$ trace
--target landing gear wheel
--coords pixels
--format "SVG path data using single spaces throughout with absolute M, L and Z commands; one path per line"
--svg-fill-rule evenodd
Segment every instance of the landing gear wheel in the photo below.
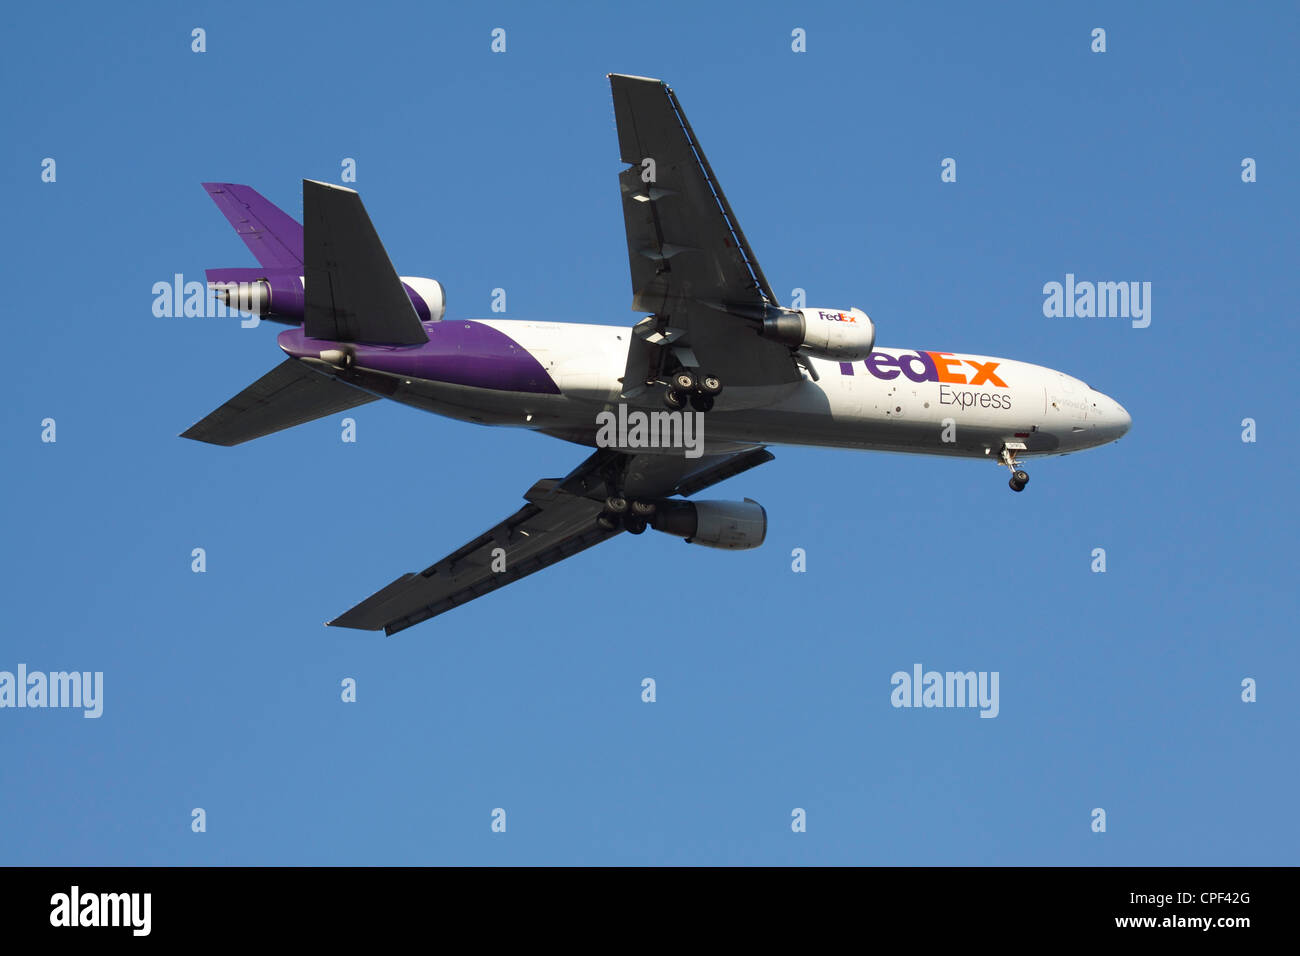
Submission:
M 722 392 L 722 385 L 721 381 L 717 376 L 711 375 L 703 375 L 699 381 L 699 391 L 706 395 L 715 397 Z
M 690 398 L 691 405 L 697 411 L 703 413 L 710 411 L 714 405 L 714 399 L 712 395 L 706 394 L 693 394 Z
M 618 521 L 616 517 L 602 512 L 597 518 L 596 522 L 599 527 L 606 531 L 615 531 L 618 527 Z
M 695 391 L 698 384 L 696 377 L 692 372 L 686 369 L 681 369 L 673 374 L 671 378 L 671 383 L 674 388 L 680 391 L 688 393 Z
M 1009 443 L 1003 445 L 999 452 L 998 459 L 1000 464 L 1008 468 L 1011 472 L 1011 477 L 1009 481 L 1009 486 L 1013 491 L 1018 493 L 1023 491 L 1029 480 L 1029 474 L 1017 466 L 1016 457 L 1018 451 L 1025 451 L 1026 447 L 1023 443 Z
M 631 505 L 631 510 L 633 515 L 639 516 L 647 518 L 655 513 L 656 507 L 655 502 L 633 501 Z
M 638 535 L 644 532 L 647 527 L 647 523 L 644 518 L 634 515 L 626 515 L 623 519 L 623 526 L 625 530 L 634 535 Z
M 605 507 L 607 512 L 614 514 L 621 514 L 627 511 L 629 506 L 627 499 L 620 496 L 612 496 L 606 499 Z
M 670 409 L 675 411 L 684 409 L 688 400 L 688 393 L 679 390 L 673 387 L 669 387 L 664 394 L 664 403 Z

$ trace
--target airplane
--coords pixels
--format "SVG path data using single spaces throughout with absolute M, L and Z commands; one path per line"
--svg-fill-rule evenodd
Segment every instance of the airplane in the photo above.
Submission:
M 524 507 L 421 572 L 404 574 L 327 624 L 395 634 L 616 536 L 653 529 L 705 547 L 734 550 L 759 547 L 766 536 L 767 513 L 756 501 L 691 500 L 696 493 L 774 459 L 770 445 L 806 445 L 987 459 L 1006 467 L 1016 493 L 1029 482 L 1022 459 L 1071 453 L 1116 441 L 1130 429 L 1131 417 L 1117 401 L 1064 373 L 1024 362 L 973 354 L 876 347 L 874 323 L 862 309 L 782 307 L 763 272 L 672 88 L 656 79 L 610 73 L 622 170 L 619 175 L 632 285 L 632 309 L 649 315 L 630 327 L 497 319 L 448 319 L 443 285 L 432 278 L 399 276 L 355 190 L 304 179 L 302 226 L 245 184 L 207 183 L 203 186 L 260 264 L 257 268 L 206 269 L 208 284 L 220 300 L 290 327 L 277 336 L 285 361 L 183 433 L 183 437 L 228 447 L 384 398 L 465 422 L 523 428 L 596 449 L 565 477 L 538 480 L 524 495 Z

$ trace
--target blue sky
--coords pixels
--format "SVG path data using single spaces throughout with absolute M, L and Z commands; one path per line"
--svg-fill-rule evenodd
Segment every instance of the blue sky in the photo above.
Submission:
M 1296 864 L 1296 413 L 1297 21 L 1294 5 L 957 5 L 700 4 L 479 6 L 366 4 L 311 7 L 249 3 L 8 8 L 0 41 L 8 215 L 3 238 L 9 359 L 3 380 L 0 669 L 104 671 L 104 713 L 0 709 L 0 864 Z M 810 305 L 865 308 L 885 346 L 977 352 L 1058 367 L 1124 402 L 1135 424 L 1119 445 L 1033 464 L 1022 496 L 988 463 L 797 448 L 715 490 L 767 506 L 769 539 L 757 552 L 717 553 L 662 535 L 626 536 L 392 639 L 320 625 L 405 570 L 420 570 L 516 509 L 533 480 L 569 472 L 584 450 L 530 433 L 474 427 L 381 402 L 357 410 L 358 442 L 344 445 L 332 418 L 229 450 L 180 440 L 178 433 L 279 362 L 275 325 L 152 315 L 152 283 L 253 262 L 198 183 L 248 182 L 298 216 L 301 178 L 337 181 L 344 158 L 399 271 L 441 279 L 454 318 L 489 317 L 491 289 L 507 289 L 507 318 L 632 324 L 608 71 L 661 76 L 673 85 L 777 294 L 804 287 Z M 890 707 L 891 674 L 913 667 L 999 672 L 1000 714 Z M 1043 317 L 1042 285 L 1065 277 L 1152 282 L 1152 323 Z M 957 183 L 940 183 L 942 158 L 957 159 Z M 207 53 L 190 52 L 192 28 L 207 30 Z M 1090 52 L 1092 28 L 1107 30 L 1107 52 Z M 1241 182 L 1242 158 L 1257 160 L 1258 182 Z M 506 53 L 489 51 L 492 28 L 506 29 Z M 357 680 L 357 703 L 340 702 L 343 678 Z M 41 443 L 42 419 L 57 420 L 57 443 Z M 790 51 L 792 29 L 807 30 L 807 53 Z M 642 678 L 657 680 L 657 702 L 641 702 Z M 1258 702 L 1241 701 L 1242 679 L 1258 681 Z M 807 810 L 807 833 L 791 832 L 793 808 Z M 792 549 L 806 549 L 807 573 L 791 572 Z M 194 547 L 206 549 L 207 572 L 190 572 Z M 507 810 L 507 832 L 490 832 L 495 807 Z M 190 831 L 194 807 L 207 811 L 207 832 Z M 1090 830 L 1094 807 L 1107 810 L 1106 833 Z M 1257 420 L 1258 441 L 1241 441 L 1244 417 Z M 43 158 L 56 159 L 57 181 L 41 182 Z

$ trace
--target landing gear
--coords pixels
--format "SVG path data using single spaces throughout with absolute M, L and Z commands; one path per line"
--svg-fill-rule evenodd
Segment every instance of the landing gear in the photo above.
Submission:
M 674 389 L 689 394 L 695 392 L 699 384 L 695 375 L 688 369 L 680 369 L 671 376 L 671 384 Z
M 689 393 L 682 391 L 670 386 L 664 393 L 664 404 L 670 409 L 676 411 L 684 409 L 689 399 Z
M 999 454 L 999 462 L 1010 469 L 1012 473 L 1008 486 L 1015 492 L 1022 492 L 1029 481 L 1029 476 L 1027 472 L 1017 466 L 1016 459 L 1017 452 L 1025 450 L 1025 445 L 1018 443 L 1014 446 L 1010 445 L 1004 445 Z
M 612 496 L 606 499 L 605 508 L 597 518 L 597 525 L 605 531 L 615 531 L 621 528 L 632 534 L 640 534 L 645 531 L 651 518 L 656 512 L 655 502 L 639 501 L 630 502 L 622 496 Z
M 670 376 L 668 386 L 664 394 L 664 402 L 667 407 L 675 411 L 684 409 L 688 403 L 697 411 L 706 412 L 712 409 L 714 401 L 723 389 L 721 380 L 713 374 L 696 375 L 691 369 L 681 368 Z

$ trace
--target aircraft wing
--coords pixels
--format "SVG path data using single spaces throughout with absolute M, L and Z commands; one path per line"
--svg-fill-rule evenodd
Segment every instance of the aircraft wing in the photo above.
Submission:
M 610 74 L 621 160 L 630 166 L 619 175 L 633 291 L 632 309 L 655 314 L 653 323 L 637 327 L 642 338 L 655 331 L 673 348 L 688 349 L 697 362 L 683 362 L 719 376 L 728 385 L 764 385 L 797 382 L 801 377 L 789 347 L 757 335 L 764 315 L 778 303 L 700 146 L 673 91 L 660 80 Z
M 524 496 L 528 504 L 498 524 L 420 573 L 407 573 L 330 622 L 329 626 L 385 631 L 389 636 L 482 596 L 622 533 L 602 528 L 596 523 L 607 497 L 616 493 L 646 499 L 693 493 L 773 458 L 770 452 L 760 447 L 736 453 L 691 459 L 657 455 L 633 455 L 609 449 L 598 450 L 565 478 L 539 480 Z

